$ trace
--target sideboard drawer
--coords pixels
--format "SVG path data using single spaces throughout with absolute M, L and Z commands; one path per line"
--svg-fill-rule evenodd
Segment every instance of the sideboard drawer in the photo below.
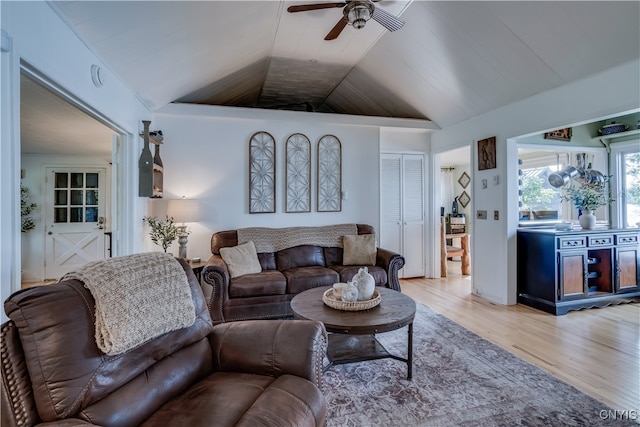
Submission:
M 639 240 L 638 234 L 634 233 L 630 234 L 620 234 L 616 235 L 617 244 L 620 245 L 633 245 L 638 244 Z
M 596 236 L 588 236 L 588 246 L 590 247 L 613 246 L 614 244 L 614 235 L 598 235 Z
M 558 249 L 564 249 L 583 248 L 587 246 L 587 236 L 573 236 L 569 237 L 558 237 Z

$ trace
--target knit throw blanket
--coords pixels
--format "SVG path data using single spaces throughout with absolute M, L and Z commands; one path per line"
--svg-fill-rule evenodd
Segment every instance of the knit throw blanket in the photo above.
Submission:
M 170 255 L 159 252 L 152 252 L 126 256 L 91 262 L 76 271 L 68 273 L 61 279 L 76 279 L 82 281 L 95 299 L 95 337 L 97 346 L 107 355 L 116 355 L 127 351 L 165 333 L 192 325 L 195 320 L 195 309 L 188 280 L 184 270 L 177 260 Z
M 343 247 L 343 235 L 357 235 L 358 233 L 356 224 L 337 224 L 339 225 L 303 227 L 277 228 L 268 228 L 258 227 L 237 229 L 238 241 L 238 245 L 249 241 L 253 241 L 256 247 L 257 253 L 265 253 L 274 252 L 293 247 L 303 245 L 314 245 L 324 247 Z

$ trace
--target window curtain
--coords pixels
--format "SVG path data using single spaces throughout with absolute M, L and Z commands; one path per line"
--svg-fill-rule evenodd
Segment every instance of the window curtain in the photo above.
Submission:
M 451 212 L 451 208 L 455 197 L 455 168 L 446 168 L 441 170 L 441 206 L 444 207 L 444 211 L 445 215 Z

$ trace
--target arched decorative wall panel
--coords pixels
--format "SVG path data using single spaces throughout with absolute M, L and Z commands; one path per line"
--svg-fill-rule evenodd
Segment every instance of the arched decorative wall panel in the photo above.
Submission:
M 275 182 L 276 160 L 275 141 L 272 135 L 266 132 L 257 132 L 250 138 L 249 147 L 249 213 L 274 213 L 276 210 Z

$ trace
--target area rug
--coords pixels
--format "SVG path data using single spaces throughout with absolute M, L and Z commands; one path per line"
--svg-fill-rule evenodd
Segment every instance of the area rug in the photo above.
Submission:
M 568 426 L 638 425 L 631 418 L 635 418 L 633 413 L 615 413 L 611 408 L 579 391 L 535 366 L 502 349 L 418 302 L 414 325 L 414 357 L 412 381 L 407 380 L 407 365 L 399 361 L 386 359 L 334 366 L 324 373 L 323 389 L 329 405 L 327 427 L 346 426 L 352 427 L 379 426 Z M 379 339 L 391 353 L 406 357 L 407 327 L 397 331 L 378 335 Z

